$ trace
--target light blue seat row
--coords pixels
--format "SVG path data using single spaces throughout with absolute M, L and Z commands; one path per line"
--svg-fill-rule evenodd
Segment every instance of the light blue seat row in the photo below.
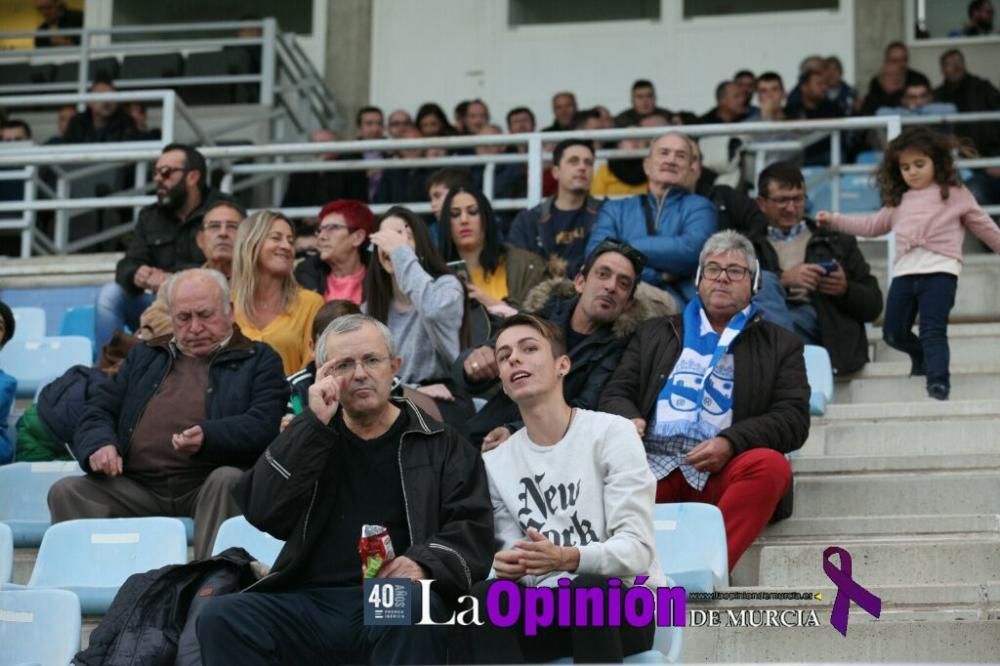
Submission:
M 828 353 L 825 348 L 815 345 L 805 345 L 804 354 L 808 381 L 811 389 L 810 402 L 810 414 L 814 416 L 823 416 L 827 405 L 832 401 L 834 386 L 832 365 Z
M 102 614 L 106 612 L 119 588 L 129 576 L 171 564 L 187 563 L 187 540 L 183 524 L 175 518 L 150 517 L 144 518 L 89 519 L 67 521 L 51 526 L 45 533 L 28 586 L 32 588 L 59 588 L 74 592 L 79 598 L 83 614 Z
M 46 313 L 42 308 L 25 306 L 26 307 L 12 307 L 11 309 L 14 316 L 15 324 L 15 333 L 10 342 L 40 338 L 45 336 L 46 332 Z
M 80 648 L 81 628 L 81 605 L 76 595 L 62 590 L 34 590 L 26 588 L 13 589 L 0 589 L 0 664 L 6 665 L 21 664 L 65 665 L 70 663 Z
M 32 398 L 41 386 L 65 373 L 71 366 L 79 364 L 90 366 L 93 362 L 93 347 L 90 339 L 79 336 L 54 336 L 22 339 L 12 339 L 0 353 L 0 365 L 6 373 L 14 377 L 18 381 L 17 398 Z
M 704 503 L 682 502 L 655 505 L 654 520 L 657 556 L 664 572 L 676 585 L 684 587 L 687 592 L 702 592 L 709 593 L 728 585 L 728 556 L 726 534 L 721 512 L 716 506 Z
M 84 474 L 75 461 L 63 462 L 21 462 L 0 466 L 0 522 L 6 523 L 12 530 L 14 547 L 36 547 L 41 543 L 46 530 L 51 523 L 47 500 L 49 488 L 57 481 L 68 476 L 80 476 Z
M 233 547 L 241 547 L 261 563 L 271 566 L 284 546 L 285 542 L 259 530 L 248 522 L 244 516 L 235 516 L 224 521 L 219 527 L 213 547 L 212 555 L 217 555 L 228 548 Z
M 14 552 L 13 539 L 13 533 L 9 526 L 4 523 L 0 523 L 0 585 L 10 582 L 12 577 Z
M 95 312 L 95 307 L 92 305 L 70 307 L 65 313 L 60 326 L 59 336 L 79 336 L 88 338 L 91 342 L 95 358 L 98 351 L 94 338 Z

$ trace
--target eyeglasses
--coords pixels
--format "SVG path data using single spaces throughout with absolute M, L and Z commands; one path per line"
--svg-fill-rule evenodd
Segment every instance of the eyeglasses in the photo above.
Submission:
M 153 168 L 153 176 L 163 179 L 168 179 L 174 172 L 187 172 L 187 167 L 178 167 L 162 166 Z
M 731 282 L 740 282 L 750 274 L 750 270 L 745 267 L 737 265 L 731 265 L 723 267 L 716 263 L 712 262 L 705 265 L 702 270 L 703 276 L 711 280 L 718 280 L 724 271 Z
M 600 255 L 609 252 L 615 252 L 621 254 L 633 264 L 637 274 L 641 273 L 645 265 L 647 260 L 645 255 L 627 243 L 614 238 L 609 238 L 602 241 L 591 253 L 586 264 L 592 265 Z
M 206 221 L 204 224 L 204 229 L 210 231 L 219 232 L 224 226 L 227 231 L 236 232 L 238 229 L 240 222 Z
M 784 207 L 790 204 L 801 205 L 805 203 L 806 199 L 806 195 L 796 195 L 798 196 L 780 197 L 766 197 L 764 198 L 779 207 Z
M 390 359 L 384 356 L 368 355 L 359 360 L 353 359 L 345 359 L 333 365 L 329 372 L 338 377 L 343 378 L 354 374 L 358 363 L 360 363 L 365 373 L 369 374 L 379 369 L 379 368 Z
M 343 229 L 351 232 L 351 227 L 347 225 L 334 223 L 324 225 L 320 225 L 315 231 L 315 235 L 318 236 L 324 233 L 330 233 L 339 229 Z

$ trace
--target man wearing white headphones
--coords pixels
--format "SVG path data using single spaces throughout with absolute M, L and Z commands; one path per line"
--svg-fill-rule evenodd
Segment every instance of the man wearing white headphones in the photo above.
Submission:
M 760 282 L 760 270 L 751 241 L 731 229 L 711 235 L 700 253 L 695 281 L 698 293 L 681 314 L 649 320 L 635 333 L 616 371 L 604 388 L 599 409 L 631 419 L 643 440 L 648 461 L 657 481 L 656 502 L 697 501 L 719 506 L 726 528 L 730 571 L 771 518 L 791 514 L 791 494 L 791 469 L 784 455 L 801 447 L 809 434 L 809 390 L 801 342 L 793 333 L 762 319 L 760 311 L 751 299 Z

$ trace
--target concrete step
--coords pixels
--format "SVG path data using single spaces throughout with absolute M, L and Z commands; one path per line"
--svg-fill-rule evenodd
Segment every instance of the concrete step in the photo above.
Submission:
M 968 538 L 945 539 L 939 538 L 924 538 L 901 541 L 879 541 L 868 539 L 854 543 L 843 542 L 838 544 L 846 548 L 852 556 L 852 578 L 863 585 L 949 584 L 981 584 L 1000 577 L 1000 539 Z M 823 569 L 823 552 L 831 543 L 825 542 L 794 545 L 765 545 L 761 550 L 759 584 L 764 586 L 805 587 L 829 585 L 830 581 Z
M 839 383 L 848 383 L 853 380 L 896 378 L 906 378 L 910 376 L 911 363 L 907 361 L 892 361 L 869 363 L 858 372 L 842 379 Z M 1000 373 L 1000 362 L 991 358 L 987 358 L 974 362 L 955 361 L 950 364 L 950 371 L 953 377 L 957 375 L 992 373 L 996 374 Z
M 849 380 L 835 383 L 833 403 L 874 403 L 911 402 L 923 400 L 932 401 L 926 394 L 926 377 L 884 376 Z M 971 400 L 986 399 L 1000 394 L 1000 373 L 987 371 L 982 372 L 959 374 L 951 373 L 951 398 L 957 400 Z
M 1000 454 L 1000 415 L 980 414 L 958 418 L 950 417 L 879 420 L 813 420 L 808 440 L 799 451 L 799 456 L 955 456 Z
M 906 422 L 922 419 L 930 419 L 956 422 L 974 417 L 1000 416 L 1000 399 L 993 399 L 968 401 L 958 400 L 926 402 L 922 400 L 908 403 L 895 403 L 835 404 L 829 405 L 824 416 L 811 419 L 813 425 L 840 424 L 859 421 L 873 424 Z
M 12 582 L 21 585 L 25 585 L 30 578 L 38 552 L 38 548 L 16 548 L 14 552 L 14 559 L 12 573 Z
M 935 472 L 819 475 L 805 475 L 795 479 L 795 515 L 800 518 L 819 517 L 917 515 L 970 514 L 989 514 L 1000 513 L 1000 474 L 995 471 Z
M 974 363 L 994 360 L 1000 358 L 1000 323 L 982 323 L 954 324 L 954 317 L 948 329 L 951 363 Z M 870 355 L 872 361 L 878 364 L 885 362 L 909 362 L 909 356 L 890 347 L 882 339 L 882 329 L 874 326 L 869 332 L 868 340 L 872 347 Z M 993 320 L 1000 312 L 1000 308 L 994 310 Z
M 894 536 L 905 536 L 909 537 L 976 534 L 1000 539 L 1000 514 L 940 514 L 939 515 L 881 516 L 818 517 L 807 518 L 793 517 L 766 528 L 758 540 L 761 546 L 813 539 L 872 538 Z
M 873 455 L 796 457 L 792 460 L 793 471 L 798 479 L 808 475 L 827 476 L 841 474 L 877 474 L 889 472 L 903 472 L 982 471 L 991 470 L 1000 472 L 1000 456 L 995 453 L 965 454 L 946 453 L 935 455 L 903 455 L 877 456 Z M 1000 449 L 1000 443 L 994 443 L 995 448 Z
M 930 661 L 993 662 L 1000 645 L 1000 582 L 992 581 L 981 584 L 874 586 L 868 588 L 882 600 L 881 616 L 878 620 L 852 604 L 846 638 L 828 623 L 837 591 L 826 578 L 822 585 L 807 587 L 778 587 L 730 588 L 720 591 L 720 595 L 733 597 L 743 593 L 757 593 L 758 599 L 733 598 L 688 604 L 688 618 L 707 625 L 702 616 L 692 616 L 691 611 L 715 612 L 720 627 L 687 626 L 684 631 L 683 662 L 720 662 Z M 766 623 L 769 610 L 773 620 L 783 616 L 794 624 L 800 611 L 804 620 L 810 623 L 813 612 L 819 626 L 746 626 L 749 622 Z M 763 599 L 761 593 L 805 593 L 806 599 Z
M 955 306 L 950 315 L 951 322 L 994 320 L 1000 311 L 1000 292 L 994 288 L 1000 278 L 1000 258 L 993 253 L 985 254 L 970 254 L 965 256 L 963 269 L 959 280 Z M 879 281 L 884 297 L 888 292 L 886 281 L 886 261 L 871 261 L 871 270 Z
M 95 253 L 91 254 L 21 258 L 0 257 L 0 281 L 8 289 L 62 286 L 98 285 L 113 281 L 117 262 L 123 257 L 123 253 Z
M 822 626 L 802 628 L 768 627 L 734 627 L 706 628 L 689 627 L 684 630 L 684 648 L 682 658 L 685 663 L 840 662 L 935 662 L 994 663 L 1000 653 L 1000 620 L 968 621 L 953 619 L 923 621 L 859 623 L 852 612 L 847 637 L 843 636 L 828 623 L 829 618 L 821 618 Z

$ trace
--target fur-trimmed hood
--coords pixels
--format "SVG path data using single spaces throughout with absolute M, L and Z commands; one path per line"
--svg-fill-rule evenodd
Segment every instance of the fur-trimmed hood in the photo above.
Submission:
M 652 318 L 676 313 L 678 311 L 667 293 L 641 282 L 633 299 L 613 325 L 612 332 L 615 338 L 626 338 L 635 333 L 641 323 Z M 524 310 L 534 313 L 540 313 L 553 298 L 564 301 L 569 308 L 575 307 L 578 296 L 573 281 L 566 278 L 552 278 L 539 283 L 529 292 L 523 303 Z

